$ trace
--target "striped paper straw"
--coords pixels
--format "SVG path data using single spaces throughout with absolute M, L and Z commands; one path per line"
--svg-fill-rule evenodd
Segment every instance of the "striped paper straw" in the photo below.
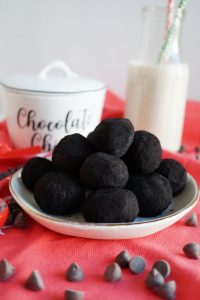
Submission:
M 174 0 L 168 0 L 167 11 L 167 15 L 166 30 L 166 34 L 167 36 L 167 32 L 171 26 L 173 22 L 174 12 Z
M 168 48 L 172 41 L 174 37 L 174 35 L 176 31 L 177 27 L 179 27 L 180 23 L 182 19 L 183 13 L 185 9 L 187 2 L 187 0 L 180 0 L 179 4 L 178 5 L 177 9 L 173 23 L 168 30 L 167 33 L 166 37 L 162 46 L 161 49 L 158 59 L 157 63 L 162 63 L 164 60 L 165 59 Z

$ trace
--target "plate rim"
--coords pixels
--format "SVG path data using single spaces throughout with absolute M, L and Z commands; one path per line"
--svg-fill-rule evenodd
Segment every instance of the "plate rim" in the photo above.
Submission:
M 192 209 L 197 203 L 199 198 L 200 192 L 196 181 L 193 176 L 188 173 L 187 174 L 187 178 L 190 178 L 191 180 L 194 184 L 196 193 L 192 201 L 189 203 L 184 207 L 176 212 L 170 213 L 171 214 L 165 216 L 161 216 L 155 219 L 146 220 L 142 221 L 131 222 L 115 223 L 94 223 L 90 222 L 82 223 L 76 222 L 76 223 L 70 220 L 64 220 L 52 215 L 48 215 L 48 214 L 44 212 L 44 213 L 39 211 L 33 207 L 26 201 L 21 201 L 15 191 L 12 185 L 12 182 L 14 178 L 19 177 L 21 178 L 21 174 L 22 168 L 21 168 L 12 175 L 9 181 L 9 189 L 11 193 L 11 195 L 15 198 L 20 206 L 19 202 L 24 204 L 21 204 L 25 206 L 26 206 L 28 210 L 30 210 L 32 214 L 35 214 L 41 218 L 44 219 L 55 222 L 57 222 L 76 227 L 81 226 L 88 227 L 86 228 L 98 227 L 102 229 L 102 228 L 107 227 L 105 228 L 112 227 L 133 226 L 137 225 L 140 226 L 151 223 L 158 223 L 166 219 L 170 219 L 180 214 L 184 211 L 190 208 Z M 24 186 L 24 188 L 28 189 Z

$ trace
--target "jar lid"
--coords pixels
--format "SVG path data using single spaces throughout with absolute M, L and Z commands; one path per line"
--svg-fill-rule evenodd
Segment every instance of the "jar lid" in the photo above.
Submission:
M 10 77 L 2 81 L 2 85 L 8 88 L 24 91 L 34 92 L 51 93 L 77 93 L 93 91 L 98 90 L 105 89 L 105 84 L 95 79 L 84 76 L 78 74 L 73 72 L 64 62 L 59 60 L 55 60 L 49 64 L 37 75 L 18 75 Z M 60 72 L 62 75 L 52 76 L 50 73 L 56 70 Z

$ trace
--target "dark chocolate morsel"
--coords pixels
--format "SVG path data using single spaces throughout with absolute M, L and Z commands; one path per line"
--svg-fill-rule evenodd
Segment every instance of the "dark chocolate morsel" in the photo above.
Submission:
M 176 282 L 174 280 L 170 280 L 172 281 L 169 281 L 163 284 L 164 285 L 159 285 L 159 286 L 154 288 L 154 290 L 161 298 L 169 300 L 174 300 L 176 297 Z
M 183 247 L 183 251 L 186 255 L 187 256 L 193 259 L 199 259 L 200 257 L 200 245 L 196 243 L 189 243 L 187 244 Z
M 95 129 L 95 130 L 88 135 L 88 140 L 90 140 L 100 152 L 104 152 L 113 155 L 117 157 L 121 157 L 122 156 L 126 153 L 132 142 L 134 137 L 134 128 L 130 120 L 123 118 L 117 118 L 113 119 L 106 119 L 101 122 Z
M 84 200 L 84 191 L 78 179 L 73 176 L 66 173 L 54 172 L 46 173 L 36 184 L 34 190 L 34 196 L 37 203 L 41 209 L 48 213 L 53 214 L 65 215 L 70 214 L 76 212 L 80 210 Z
M 85 295 L 85 292 L 81 291 L 68 289 L 68 290 L 65 291 L 65 300 L 80 300 L 84 299 Z
M 152 268 L 155 269 L 157 269 L 164 278 L 166 278 L 170 275 L 171 271 L 171 268 L 169 263 L 165 260 L 160 260 L 156 262 L 155 262 Z
M 129 173 L 128 175 L 128 170 L 124 162 L 120 159 L 108 154 L 99 152 L 94 154 L 93 154 L 86 159 L 81 168 L 80 174 L 80 178 L 83 185 L 88 189 L 98 189 L 110 187 L 122 188 L 127 184 Z
M 121 268 L 128 268 L 130 260 L 131 260 L 131 257 L 128 251 L 125 250 L 121 252 L 116 256 L 115 260 L 116 264 L 117 262 Z
M 185 224 L 189 226 L 196 227 L 198 226 L 198 220 L 197 216 L 195 212 L 191 212 L 193 213 L 189 216 L 187 218 L 185 222 Z
M 43 290 L 44 288 L 44 284 L 42 278 L 40 274 L 37 270 L 34 270 L 29 276 L 25 283 L 25 288 L 31 290 L 36 291 Z
M 146 266 L 146 262 L 144 258 L 140 256 L 136 256 L 132 257 L 129 263 L 129 268 L 131 271 L 131 272 L 135 274 L 139 274 L 143 272 L 144 271 Z
M 15 268 L 7 259 L 3 259 L 1 260 L 0 261 L 0 281 L 6 281 L 11 277 L 12 277 L 15 272 Z
M 53 152 L 52 158 L 52 162 L 56 170 L 65 171 L 67 172 L 75 175 L 79 175 L 79 173 L 81 166 L 86 158 L 90 155 L 95 152 L 95 147 L 84 137 L 80 134 L 76 133 L 75 134 L 64 136 L 66 137 L 62 138 L 55 148 Z
M 35 157 L 27 161 L 23 167 L 21 175 L 21 178 L 24 184 L 29 190 L 33 191 L 35 184 L 41 177 L 47 173 L 52 171 L 53 169 L 52 162 L 46 159 L 46 158 L 39 157 Z
M 160 142 L 156 136 L 146 131 L 136 131 L 135 134 L 133 142 L 127 152 L 122 158 L 124 160 L 127 165 L 129 170 L 134 174 L 145 174 L 154 172 L 158 167 L 161 161 L 161 157 L 162 151 L 161 147 Z
M 107 281 L 113 282 L 121 280 L 122 276 L 122 274 L 120 266 L 116 263 L 111 263 L 113 264 L 108 265 L 104 273 L 104 279 Z
M 27 218 L 24 212 L 22 211 L 20 211 L 16 216 L 14 220 L 14 223 L 13 223 L 15 227 L 19 228 L 23 228 L 27 227 Z
M 173 159 L 163 159 L 160 164 L 156 172 L 161 174 L 162 175 L 167 178 L 170 184 L 172 189 L 173 195 L 174 196 L 178 195 L 184 188 L 185 187 L 187 178 L 186 171 L 182 165 L 177 161 Z
M 66 274 L 66 278 L 68 281 L 75 282 L 82 281 L 84 278 L 84 273 L 80 266 L 76 263 L 72 263 L 67 270 Z
M 154 267 L 147 275 L 145 282 L 146 286 L 151 289 L 155 289 L 154 288 L 164 284 L 165 280 L 161 273 L 156 269 Z
M 139 207 L 139 216 L 147 217 L 151 217 L 156 216 L 162 213 L 162 211 L 166 209 L 171 203 L 173 198 L 172 197 L 172 192 L 171 187 L 167 179 L 161 175 L 157 173 L 146 175 L 130 175 L 128 184 L 126 188 L 133 191 L 137 198 Z
M 12 226 L 14 223 L 14 221 L 17 215 L 22 211 L 21 207 L 16 203 L 18 202 L 14 202 L 16 201 L 12 199 L 11 202 L 8 203 L 9 210 L 9 214 L 7 219 L 6 222 L 5 226 Z
M 103 189 L 93 192 L 89 193 L 85 201 L 83 209 L 83 215 L 87 222 L 106 223 L 132 222 L 137 216 L 139 211 L 138 204 L 137 200 L 135 196 L 131 191 L 123 189 L 111 188 Z

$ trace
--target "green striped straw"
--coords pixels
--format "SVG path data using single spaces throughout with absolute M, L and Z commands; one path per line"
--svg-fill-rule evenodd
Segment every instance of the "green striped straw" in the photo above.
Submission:
M 171 26 L 168 30 L 166 37 L 162 46 L 161 49 L 158 59 L 157 63 L 162 63 L 164 60 L 165 59 L 168 48 L 172 41 L 174 37 L 177 27 L 179 27 L 183 14 L 184 11 L 187 3 L 187 0 L 180 0 L 179 4 L 178 5 L 177 10 L 175 15 L 174 20 Z

